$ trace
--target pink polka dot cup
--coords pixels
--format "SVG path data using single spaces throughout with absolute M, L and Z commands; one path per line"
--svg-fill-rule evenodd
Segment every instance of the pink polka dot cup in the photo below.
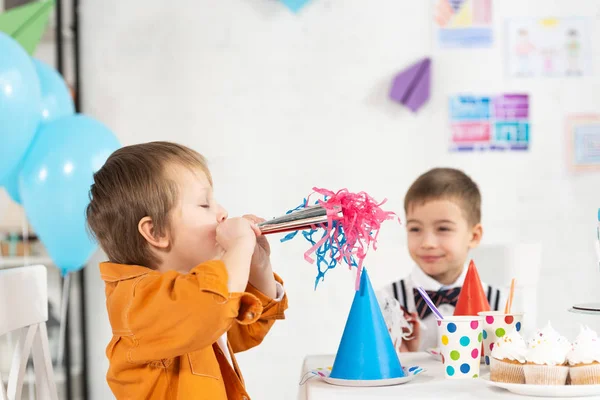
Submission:
M 490 356 L 495 342 L 500 338 L 509 333 L 515 328 L 519 333 L 522 329 L 523 313 L 517 313 L 505 314 L 501 311 L 488 311 L 486 312 L 478 312 L 479 316 L 483 317 L 483 341 L 484 345 L 483 350 L 483 354 L 486 365 L 490 365 Z
M 479 316 L 448 316 L 441 320 L 437 320 L 439 336 L 438 334 L 443 366 L 446 378 L 453 379 L 478 378 L 479 377 L 483 329 L 483 318 Z

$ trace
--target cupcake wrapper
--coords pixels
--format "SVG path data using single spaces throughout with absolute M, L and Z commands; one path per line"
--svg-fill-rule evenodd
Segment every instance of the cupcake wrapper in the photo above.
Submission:
M 514 383 L 525 384 L 525 378 L 522 364 L 515 364 L 496 359 L 492 357 L 490 360 L 490 379 L 495 382 Z
M 581 385 L 600 384 L 600 364 L 592 364 L 590 365 L 586 365 L 571 367 L 570 369 L 571 385 Z
M 524 369 L 525 381 L 527 384 L 542 385 L 565 385 L 569 371 L 569 366 L 563 366 L 535 365 L 527 364 L 522 368 Z

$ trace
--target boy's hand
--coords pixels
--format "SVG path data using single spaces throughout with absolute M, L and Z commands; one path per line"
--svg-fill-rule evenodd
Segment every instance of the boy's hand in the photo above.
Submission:
M 256 225 L 260 223 L 266 221 L 262 218 L 258 217 L 254 215 L 246 215 L 242 216 L 249 221 L 255 226 L 258 231 L 256 239 L 256 244 L 251 263 L 251 269 L 263 269 L 270 265 L 270 254 L 271 252 L 269 243 L 265 236 L 260 233 L 260 229 Z
M 216 239 L 217 245 L 221 247 L 223 251 L 222 259 L 228 272 L 228 288 L 230 292 L 243 292 L 245 289 L 249 280 L 250 266 L 251 260 L 256 244 L 256 237 L 258 228 L 246 219 L 238 217 L 224 220 L 217 225 L 216 232 Z
M 230 218 L 218 224 L 216 230 L 216 240 L 218 245 L 222 247 L 224 251 L 228 251 L 235 247 L 239 246 L 253 248 L 256 244 L 256 240 L 257 232 L 260 233 L 257 227 L 247 219 L 237 217 L 239 218 Z
M 412 325 L 412 333 L 410 337 L 410 340 L 406 339 L 402 340 L 400 351 L 403 352 L 415 352 L 419 351 L 420 341 L 420 322 L 418 318 L 417 313 L 410 313 L 403 307 L 401 307 L 404 313 L 404 317 L 408 323 Z
M 252 257 L 250 268 L 249 282 L 257 289 L 270 298 L 274 298 L 277 296 L 276 283 L 273 273 L 270 260 L 270 246 L 266 238 L 261 233 L 257 225 L 265 220 L 254 215 L 245 215 L 244 218 L 251 222 L 257 233 L 256 243 Z

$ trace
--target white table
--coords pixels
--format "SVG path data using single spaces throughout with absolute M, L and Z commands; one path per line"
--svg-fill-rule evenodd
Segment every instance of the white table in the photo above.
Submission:
M 406 353 L 401 358 L 402 366 L 407 367 L 417 365 L 427 370 L 408 383 L 395 386 L 367 388 L 357 388 L 336 386 L 328 384 L 316 377 L 312 378 L 299 388 L 298 400 L 332 400 L 359 399 L 363 400 L 398 399 L 437 399 L 441 400 L 452 399 L 473 399 L 482 400 L 505 399 L 540 399 L 540 397 L 533 397 L 514 394 L 502 389 L 490 387 L 480 379 L 453 380 L 445 379 L 442 364 L 427 353 Z M 312 369 L 333 366 L 334 355 L 312 355 L 305 358 L 301 376 Z M 479 374 L 484 375 L 490 371 L 483 363 Z M 580 398 L 583 399 L 600 399 L 600 396 Z

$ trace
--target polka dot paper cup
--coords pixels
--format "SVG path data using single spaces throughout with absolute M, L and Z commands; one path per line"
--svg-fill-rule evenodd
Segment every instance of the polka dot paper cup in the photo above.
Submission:
M 504 312 L 498 311 L 491 311 L 487 312 L 478 312 L 479 316 L 483 317 L 483 341 L 484 345 L 483 350 L 483 354 L 486 365 L 490 365 L 490 357 L 495 342 L 500 338 L 509 333 L 515 328 L 519 333 L 522 328 L 523 313 L 518 313 L 504 314 Z
M 479 316 L 445 316 L 443 320 L 437 321 L 438 325 L 439 333 L 441 355 L 446 378 L 453 379 L 478 378 L 479 377 L 482 340 L 483 318 Z

